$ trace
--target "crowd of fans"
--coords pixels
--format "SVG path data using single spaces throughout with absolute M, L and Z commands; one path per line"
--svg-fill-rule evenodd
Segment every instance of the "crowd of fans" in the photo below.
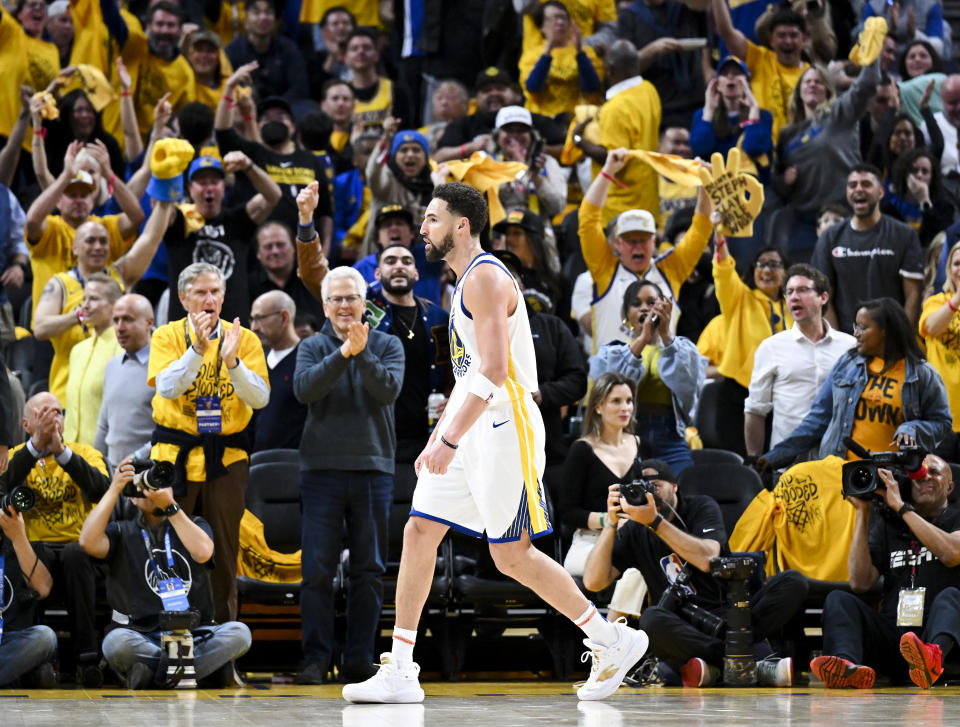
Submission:
M 220 624 L 197 670 L 228 681 L 251 636 L 237 620 L 236 574 L 250 451 L 300 447 L 302 472 L 304 684 L 370 676 L 394 477 L 411 469 L 453 384 L 447 308 L 456 282 L 445 263 L 428 260 L 418 230 L 435 186 L 454 179 L 478 188 L 487 198 L 491 218 L 481 237 L 516 276 L 530 313 L 547 441 L 546 482 L 557 504 L 571 573 L 583 575 L 591 549 L 609 524 L 608 486 L 637 474 L 642 457 L 656 457 L 678 474 L 691 465 L 702 391 L 715 386 L 727 423 L 722 444 L 764 470 L 847 452 L 848 435 L 875 451 L 913 443 L 949 462 L 960 462 L 960 75 L 953 74 L 952 31 L 937 0 L 824 0 L 728 3 L 723 0 L 408 1 L 262 0 L 19 0 L 0 9 L 0 185 L 0 344 L 11 375 L 0 377 L 0 491 L 27 484 L 37 493 L 32 511 L 0 513 L 8 581 L 16 593 L 0 647 L 0 682 L 51 683 L 56 638 L 35 623 L 36 599 L 59 591 L 70 612 L 72 660 L 95 679 L 101 646 L 94 622 L 95 585 L 106 578 L 115 631 L 139 633 L 159 651 L 156 613 L 167 606 L 143 591 L 205 570 L 186 590 L 205 622 Z M 641 153 L 662 152 L 683 161 L 736 151 L 764 189 L 764 205 L 747 237 L 721 236 L 722 217 L 688 176 L 659 174 Z M 174 493 L 134 493 L 132 510 L 122 508 L 133 455 L 176 463 Z M 341 664 L 334 664 L 331 576 L 346 537 L 354 564 L 348 581 L 348 631 Z M 134 666 L 148 647 L 128 635 L 102 644 L 103 655 L 128 686 L 147 686 L 153 673 Z M 141 532 L 156 577 L 134 584 Z M 878 16 L 887 21 L 871 54 L 857 37 Z M 18 630 L 31 645 L 9 655 Z M 173 157 L 182 161 L 175 175 L 161 173 Z

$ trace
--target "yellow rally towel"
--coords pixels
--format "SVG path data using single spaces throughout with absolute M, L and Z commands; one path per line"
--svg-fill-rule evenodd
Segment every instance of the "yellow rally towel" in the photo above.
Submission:
M 302 581 L 301 564 L 301 551 L 299 550 L 292 554 L 286 554 L 271 550 L 265 541 L 263 523 L 248 510 L 244 510 L 240 526 L 239 549 L 237 564 L 237 575 L 274 583 L 298 583 Z
M 196 209 L 194 204 L 181 204 L 176 205 L 183 215 L 184 219 L 184 236 L 190 235 L 203 227 L 206 223 L 205 219 Z
M 858 42 L 850 51 L 849 58 L 852 62 L 860 66 L 867 66 L 873 63 L 881 52 L 884 39 L 888 31 L 886 20 L 879 16 L 872 16 L 866 20 L 863 29 L 859 35 Z
M 100 112 L 118 98 L 111 83 L 98 67 L 86 64 L 77 64 L 75 73 L 65 77 L 61 71 L 61 77 L 67 79 L 61 89 L 61 94 L 65 93 L 77 88 L 83 89 L 96 111 Z
M 762 550 L 768 551 L 767 574 L 771 575 L 789 569 L 794 569 L 813 579 L 845 582 L 849 580 L 847 558 L 853 532 L 855 510 L 841 495 L 841 470 L 844 460 L 833 455 L 825 459 L 798 464 L 785 472 L 772 492 L 765 490 L 758 494 L 741 517 L 729 538 L 729 548 L 735 552 Z
M 445 162 L 453 178 L 475 188 L 482 193 L 486 194 L 489 210 L 490 225 L 493 226 L 505 217 L 505 212 L 499 200 L 498 189 L 501 184 L 515 181 L 518 175 L 528 167 L 520 162 L 502 162 L 494 159 L 488 155 L 477 151 L 468 160 L 451 161 Z
M 38 99 L 42 99 L 44 105 L 40 110 L 40 115 L 43 119 L 52 120 L 59 118 L 59 111 L 56 100 L 52 94 L 46 91 L 42 91 L 34 94 L 31 100 Z
M 647 163 L 659 174 L 679 185 L 700 187 L 702 183 L 699 171 L 702 167 L 699 161 L 678 156 L 642 150 L 629 150 L 629 157 L 638 159 Z

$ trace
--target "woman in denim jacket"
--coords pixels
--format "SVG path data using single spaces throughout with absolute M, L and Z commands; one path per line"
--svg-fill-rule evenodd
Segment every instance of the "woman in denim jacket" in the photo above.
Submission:
M 628 376 L 638 383 L 636 394 L 635 431 L 656 456 L 671 464 L 677 474 L 693 463 L 685 437 L 686 427 L 694 425 L 699 393 L 705 382 L 707 359 L 701 356 L 693 342 L 683 336 L 672 336 L 669 325 L 672 303 L 653 281 L 638 280 L 630 284 L 625 291 L 621 311 L 625 336 L 634 337 L 630 344 L 617 341 L 604 345 L 589 361 L 590 376 L 595 381 L 606 372 L 615 371 Z
M 924 358 L 917 344 L 914 332 L 901 305 L 891 298 L 878 298 L 864 303 L 857 313 L 854 331 L 858 346 L 840 357 L 819 392 L 810 412 L 789 437 L 782 441 L 762 458 L 774 468 L 787 466 L 819 441 L 819 458 L 831 455 L 848 458 L 847 448 L 842 439 L 850 435 L 875 452 L 915 444 L 930 452 L 953 428 L 945 387 L 941 376 Z M 895 371 L 903 361 L 898 422 L 893 439 L 889 444 L 865 442 L 854 434 L 856 409 L 866 406 L 861 399 L 870 379 Z M 861 418 L 865 430 L 871 430 L 871 425 Z M 892 402 L 889 411 L 896 411 L 896 402 Z

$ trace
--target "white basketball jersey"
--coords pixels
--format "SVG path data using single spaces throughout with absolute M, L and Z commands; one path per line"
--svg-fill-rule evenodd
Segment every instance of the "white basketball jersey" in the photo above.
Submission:
M 482 253 L 473 259 L 457 284 L 452 298 L 449 322 L 449 334 L 452 368 L 457 381 L 451 405 L 459 406 L 467 395 L 470 377 L 480 370 L 482 362 L 477 344 L 477 337 L 472 314 L 464 305 L 462 298 L 464 284 L 473 269 L 482 264 L 493 264 L 510 278 L 517 295 L 516 311 L 507 318 L 509 347 L 508 374 L 506 382 L 496 392 L 490 404 L 494 406 L 522 399 L 525 393 L 538 390 L 536 359 L 528 317 L 521 289 L 507 268 L 495 257 L 488 253 Z

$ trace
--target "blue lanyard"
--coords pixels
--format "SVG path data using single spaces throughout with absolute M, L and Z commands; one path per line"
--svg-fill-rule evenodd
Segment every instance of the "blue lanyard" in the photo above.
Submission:
M 147 554 L 155 575 L 159 581 L 161 577 L 158 567 L 152 555 L 153 550 L 149 536 L 145 530 L 141 529 L 142 534 L 146 548 Z M 167 561 L 172 576 L 174 564 L 170 540 L 169 525 L 165 532 L 164 538 Z M 2 601 L 2 590 L 0 590 L 0 601 Z M 0 584 L 0 589 L 2 589 L 2 584 Z
M 5 581 L 5 555 L 0 555 L 0 615 L 2 617 L 4 601 Z M 0 633 L 2 633 L 2 618 L 0 618 Z

